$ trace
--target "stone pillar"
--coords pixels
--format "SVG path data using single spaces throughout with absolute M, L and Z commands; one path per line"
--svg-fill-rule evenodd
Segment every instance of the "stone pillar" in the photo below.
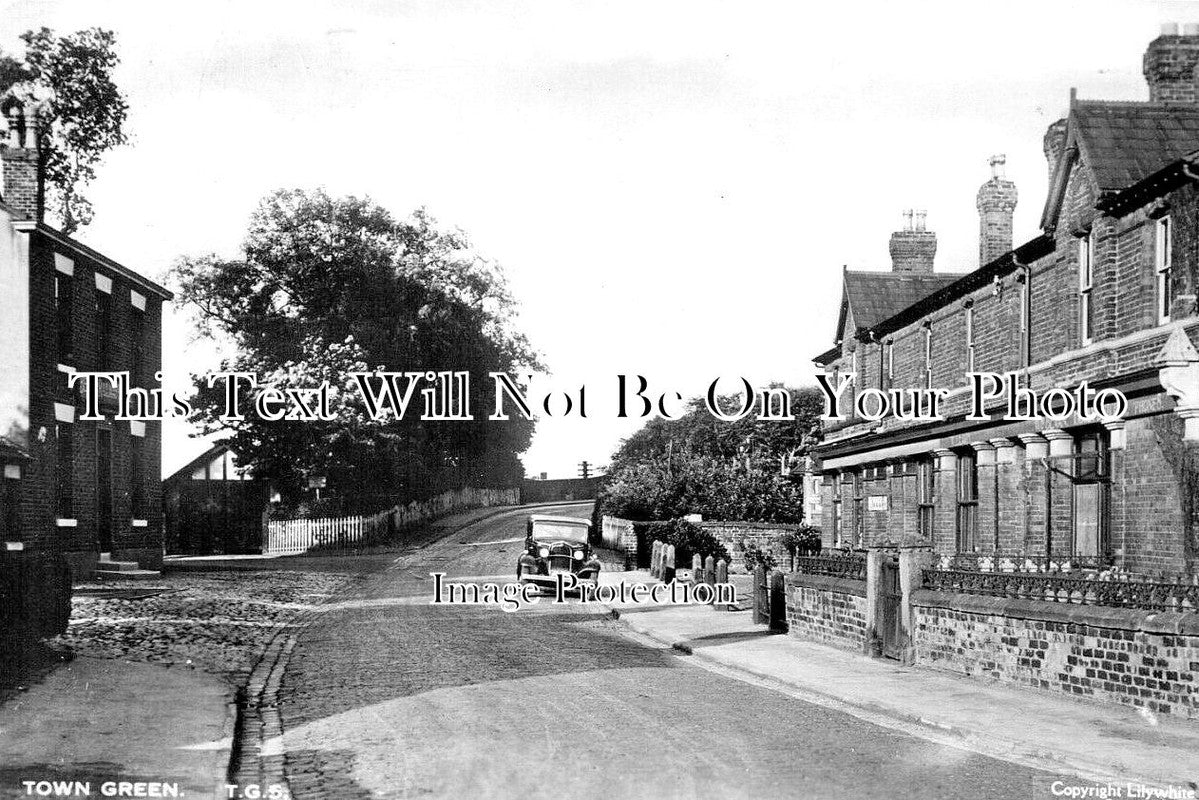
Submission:
M 923 580 L 923 570 L 931 566 L 934 558 L 931 549 L 924 547 L 909 547 L 900 549 L 899 558 L 899 577 L 902 599 L 900 610 L 902 637 L 902 664 L 915 664 L 915 648 L 914 643 L 916 628 L 912 598 L 913 592 L 921 588 Z
M 946 449 L 937 449 L 932 452 L 935 466 L 934 486 L 933 537 L 933 551 L 939 554 L 952 554 L 956 552 L 956 509 L 957 497 L 956 476 L 957 456 L 953 451 Z
M 1049 478 L 1050 496 L 1049 508 L 1050 514 L 1048 534 L 1049 547 L 1048 555 L 1065 555 L 1069 554 L 1073 538 L 1073 482 L 1066 476 L 1052 470 Z M 1050 465 L 1059 470 L 1070 472 L 1072 463 L 1066 458 L 1073 453 L 1073 437 L 1068 433 L 1059 429 L 1048 429 L 1042 432 L 1048 442 Z
M 867 551 L 866 568 L 865 629 L 864 652 L 868 655 L 876 656 L 881 655 L 881 637 L 879 631 L 880 614 L 879 601 L 879 595 L 881 587 L 881 577 L 882 563 L 886 553 L 880 549 L 872 548 Z
M 1018 435 L 1025 449 L 1024 467 L 1022 476 L 1025 486 L 1025 510 L 1024 533 L 1022 545 L 1019 549 L 1024 554 L 1045 554 L 1046 494 L 1045 478 L 1047 473 L 1044 461 L 1048 455 L 1048 442 L 1045 437 L 1037 433 Z
M 1018 552 L 1022 546 L 1023 540 L 1024 505 L 1022 478 L 1022 467 L 1016 460 L 1023 455 L 1012 440 L 1005 438 L 998 438 L 989 440 L 995 451 L 995 476 L 997 491 L 997 523 L 995 547 L 997 551 L 1007 553 Z
M 997 537 L 998 511 L 996 499 L 996 451 L 994 446 L 988 441 L 970 443 L 976 457 L 978 503 L 977 510 L 976 550 L 980 552 L 992 551 Z

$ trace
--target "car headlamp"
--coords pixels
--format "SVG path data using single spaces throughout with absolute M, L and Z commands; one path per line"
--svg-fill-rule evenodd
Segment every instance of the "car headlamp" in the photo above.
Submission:
M 573 553 L 573 558 L 577 560 L 581 560 L 584 556 L 584 552 L 581 550 L 575 550 Z
M 549 547 L 541 547 L 538 552 L 540 557 L 545 558 L 549 556 Z

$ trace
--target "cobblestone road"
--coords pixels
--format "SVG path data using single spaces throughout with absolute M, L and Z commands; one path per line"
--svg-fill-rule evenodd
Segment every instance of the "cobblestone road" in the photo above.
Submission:
M 1048 782 L 1043 774 L 896 732 L 698 668 L 669 650 L 642 645 L 618 633 L 615 622 L 584 607 L 541 605 L 510 614 L 491 608 L 429 607 L 432 570 L 455 576 L 511 576 L 521 543 L 524 512 L 492 518 L 399 559 L 304 630 L 287 665 L 279 695 L 284 736 L 267 746 L 282 751 L 290 789 L 297 798 L 416 797 L 814 797 L 1027 798 Z

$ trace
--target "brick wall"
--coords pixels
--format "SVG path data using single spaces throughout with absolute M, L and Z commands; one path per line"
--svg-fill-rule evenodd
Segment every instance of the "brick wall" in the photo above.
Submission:
M 24 541 L 29 549 L 65 552 L 77 575 L 91 570 L 98 548 L 97 515 L 97 429 L 109 430 L 111 438 L 112 505 L 112 556 L 137 560 L 147 567 L 158 567 L 162 560 L 161 425 L 152 421 L 145 424 L 143 494 L 145 527 L 132 527 L 133 477 L 131 473 L 132 434 L 130 423 L 110 419 L 100 422 L 79 420 L 83 407 L 81 394 L 64 395 L 66 375 L 59 370 L 57 315 L 55 303 L 55 253 L 70 258 L 73 263 L 72 294 L 72 367 L 79 371 L 101 370 L 101 342 L 96 330 L 97 274 L 111 280 L 108 368 L 128 371 L 134 358 L 134 314 L 142 314 L 143 360 L 140 372 L 150 383 L 147 388 L 158 388 L 152 377 L 161 367 L 161 299 L 95 259 L 37 232 L 30 234 L 30 463 L 23 477 L 18 512 Z M 73 457 L 71 466 L 74 527 L 57 525 L 57 432 L 70 437 Z M 59 422 L 55 412 L 55 402 L 76 405 L 75 422 Z M 132 290 L 146 298 L 145 311 L 137 311 L 130 300 Z
M 915 634 L 913 643 L 916 663 L 956 673 L 1004 681 L 1048 691 L 1124 704 L 1191 719 L 1199 719 L 1199 614 L 1158 613 L 989 597 L 954 595 L 921 590 L 913 595 Z
M 796 573 L 785 576 L 786 614 L 790 634 L 831 645 L 860 651 L 864 648 L 866 639 L 866 617 L 865 582 Z
M 781 568 L 788 568 L 790 555 L 779 543 L 780 537 L 786 532 L 797 532 L 802 526 L 793 524 L 726 521 L 707 521 L 699 523 L 700 527 L 720 540 L 730 554 L 729 573 L 745 573 L 745 551 L 751 546 L 756 546 L 761 550 L 773 554 Z

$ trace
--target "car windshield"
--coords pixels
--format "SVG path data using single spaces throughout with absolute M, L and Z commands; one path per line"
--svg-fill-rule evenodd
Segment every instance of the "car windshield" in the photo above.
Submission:
M 587 542 L 587 527 L 583 525 L 560 522 L 536 521 L 533 525 L 533 537 L 538 540 L 545 541 L 564 541 L 581 544 Z

